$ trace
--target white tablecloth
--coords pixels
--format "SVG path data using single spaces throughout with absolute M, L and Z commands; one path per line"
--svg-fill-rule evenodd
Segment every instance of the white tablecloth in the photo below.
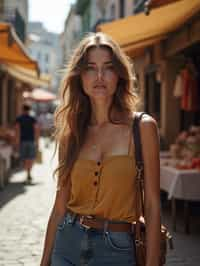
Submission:
M 200 201 L 200 171 L 196 170 L 197 169 L 185 170 L 180 170 L 173 167 L 167 166 L 161 166 L 160 173 L 161 173 L 160 178 L 160 183 L 161 189 L 167 192 L 168 192 L 168 198 L 170 199 L 173 197 L 178 199 L 189 200 Z
M 11 165 L 11 159 L 12 151 L 12 147 L 8 145 L 0 145 L 0 156 L 5 159 L 6 163 L 6 170 L 10 169 Z

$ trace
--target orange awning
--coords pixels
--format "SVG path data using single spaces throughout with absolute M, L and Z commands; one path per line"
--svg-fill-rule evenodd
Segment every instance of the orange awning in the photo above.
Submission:
M 26 67 L 21 67 L 20 65 L 8 64 L 0 64 L 0 69 L 8 73 L 13 77 L 22 82 L 27 83 L 33 86 L 34 87 L 49 87 L 51 83 L 51 76 L 47 74 L 40 74 L 39 77 L 37 73 L 35 70 L 24 68 Z
M 153 9 L 150 16 L 146 16 L 143 12 L 137 15 L 127 17 L 123 19 L 117 20 L 112 22 L 99 25 L 98 30 L 108 34 L 112 36 L 126 52 L 134 54 L 134 50 L 142 49 L 159 41 L 168 37 L 168 34 L 175 31 L 191 18 L 197 14 L 200 10 L 200 0 L 180 0 L 173 3 L 157 8 Z
M 22 67 L 36 71 L 39 75 L 39 68 L 37 62 L 38 61 L 33 60 L 28 54 L 25 49 L 25 47 L 21 41 L 20 41 L 15 32 L 15 31 L 11 25 L 7 23 L 0 23 L 0 63 L 7 63 L 16 65 L 20 65 Z

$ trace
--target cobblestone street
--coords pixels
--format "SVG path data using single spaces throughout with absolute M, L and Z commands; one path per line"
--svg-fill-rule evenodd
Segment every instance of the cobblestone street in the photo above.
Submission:
M 48 218 L 54 197 L 55 191 L 55 182 L 52 177 L 53 169 L 55 165 L 55 160 L 52 160 L 53 148 L 53 144 L 51 149 L 43 149 L 43 160 L 44 164 L 40 165 L 38 164 L 33 167 L 33 185 L 24 185 L 23 183 L 25 179 L 25 172 L 19 172 L 13 175 L 9 184 L 2 193 L 0 192 L 0 240 L 0 266 L 22 265 L 31 266 L 39 265 L 39 260 L 41 256 L 41 252 L 43 243 L 44 235 Z
M 191 232 L 189 235 L 185 234 L 184 229 L 183 214 L 181 210 L 177 216 L 177 233 L 173 232 L 172 227 L 172 223 L 169 208 L 164 208 L 163 215 L 163 223 L 168 226 L 168 228 L 173 237 L 174 249 L 175 250 L 169 250 L 168 253 L 166 266 L 199 266 L 200 264 L 200 221 L 199 217 L 192 216 L 191 221 Z
M 48 149 L 43 147 L 43 160 L 44 164 L 34 166 L 33 173 L 34 180 L 32 185 L 24 185 L 25 176 L 25 172 L 18 172 L 13 175 L 8 186 L 4 190 L 0 192 L 0 266 L 12 266 L 16 265 L 35 266 L 39 266 L 39 264 L 47 221 L 54 198 L 55 192 L 55 183 L 52 177 L 52 172 L 55 166 L 55 160 L 51 159 L 53 152 L 53 145 Z M 182 224 L 181 215 L 180 218 L 177 222 L 177 234 L 173 233 L 175 250 L 169 252 L 167 266 L 200 266 L 200 224 L 199 219 L 193 218 L 191 225 L 191 235 L 185 235 Z M 163 220 L 164 223 L 171 224 L 169 213 L 169 208 L 164 211 Z

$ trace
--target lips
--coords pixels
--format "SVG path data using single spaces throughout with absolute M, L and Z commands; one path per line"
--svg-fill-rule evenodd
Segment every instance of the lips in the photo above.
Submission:
M 106 86 L 102 84 L 98 84 L 93 87 L 96 89 L 105 89 L 106 87 Z

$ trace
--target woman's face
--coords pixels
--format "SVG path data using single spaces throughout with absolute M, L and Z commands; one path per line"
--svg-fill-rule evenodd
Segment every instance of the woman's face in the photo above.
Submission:
M 89 96 L 91 100 L 96 100 L 94 101 L 101 100 L 112 99 L 117 87 L 118 80 L 119 78 L 113 65 L 111 53 L 109 49 L 100 47 L 101 48 L 91 48 L 88 52 L 87 58 L 87 62 L 81 74 L 82 85 L 84 90 L 85 94 Z

